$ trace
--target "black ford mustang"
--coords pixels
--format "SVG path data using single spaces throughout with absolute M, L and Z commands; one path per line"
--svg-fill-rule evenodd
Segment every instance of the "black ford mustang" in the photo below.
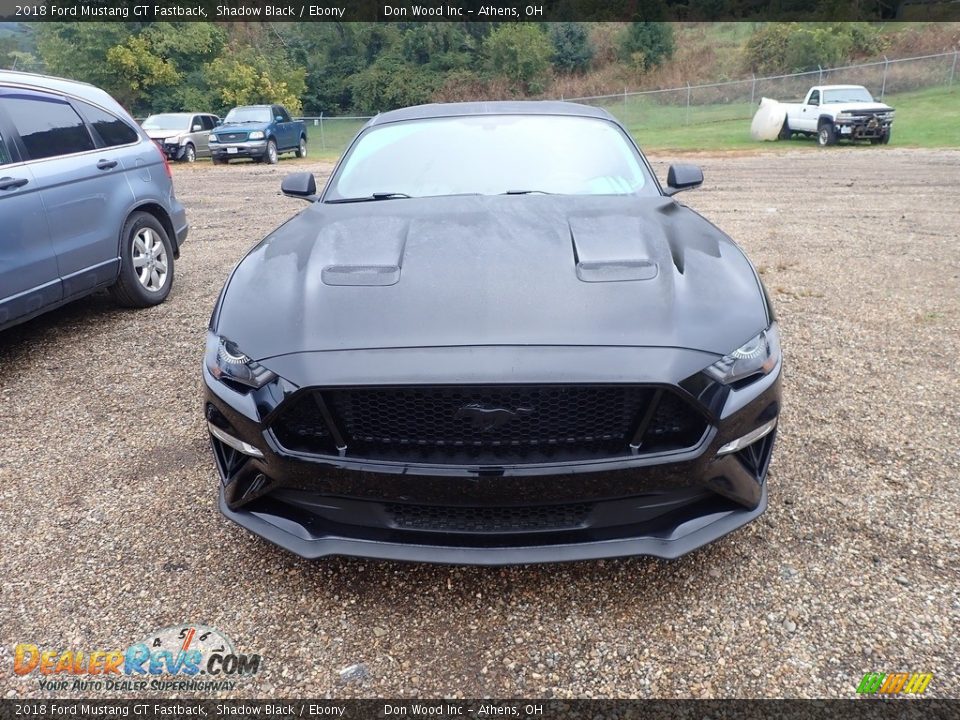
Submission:
M 229 519 L 283 547 L 308 558 L 334 554 L 455 563 L 503 564 L 648 554 L 671 559 L 714 540 L 758 517 L 767 505 L 766 479 L 780 407 L 781 353 L 774 314 L 757 274 L 738 246 L 704 218 L 670 198 L 677 191 L 703 182 L 698 167 L 672 166 L 665 191 L 622 126 L 603 110 L 566 103 L 484 103 L 423 106 L 382 114 L 368 123 L 344 155 L 319 198 L 313 176 L 302 172 L 284 179 L 283 192 L 312 201 L 310 206 L 254 247 L 229 277 L 212 316 L 204 365 L 205 411 L 221 482 L 220 507 Z

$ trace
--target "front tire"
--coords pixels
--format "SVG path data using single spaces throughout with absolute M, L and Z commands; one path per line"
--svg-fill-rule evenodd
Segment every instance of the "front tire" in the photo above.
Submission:
M 184 148 L 183 161 L 187 163 L 194 163 L 196 160 L 196 149 L 192 143 L 188 143 Z
M 296 154 L 296 157 L 301 158 L 307 157 L 307 144 L 305 136 L 301 136 Z
M 831 123 L 822 123 L 818 130 L 817 138 L 818 144 L 822 147 L 831 146 L 837 144 L 837 136 L 835 126 Z
M 123 306 L 143 308 L 159 304 L 168 297 L 174 278 L 174 263 L 172 243 L 163 227 L 154 216 L 144 212 L 133 212 L 125 223 L 121 235 L 120 275 L 110 290 L 117 303 Z
M 263 157 L 265 162 L 268 164 L 273 165 L 277 164 L 279 159 L 277 146 L 275 141 L 272 139 L 268 141 L 266 151 Z

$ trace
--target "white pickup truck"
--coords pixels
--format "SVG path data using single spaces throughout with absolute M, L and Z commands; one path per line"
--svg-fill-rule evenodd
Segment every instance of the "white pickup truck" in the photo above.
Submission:
M 894 114 L 894 108 L 874 100 L 866 87 L 855 85 L 825 85 L 812 87 L 802 103 L 780 103 L 787 113 L 779 135 L 780 139 L 789 139 L 795 134 L 816 135 L 819 146 L 833 145 L 840 139 L 867 139 L 873 144 L 887 144 L 890 139 Z

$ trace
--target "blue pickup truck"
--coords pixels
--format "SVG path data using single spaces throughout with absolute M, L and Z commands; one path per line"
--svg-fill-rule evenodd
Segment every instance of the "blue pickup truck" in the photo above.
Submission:
M 307 137 L 305 123 L 292 120 L 286 109 L 279 105 L 254 105 L 234 107 L 209 137 L 209 146 L 214 164 L 223 164 L 234 158 L 249 158 L 257 162 L 276 164 L 281 153 L 294 152 L 297 157 L 307 157 Z

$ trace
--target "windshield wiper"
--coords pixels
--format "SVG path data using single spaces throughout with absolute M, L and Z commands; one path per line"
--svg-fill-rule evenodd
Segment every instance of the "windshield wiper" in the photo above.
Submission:
M 375 192 L 368 196 L 349 198 L 339 198 L 326 201 L 329 203 L 346 203 L 361 202 L 376 201 L 403 198 L 410 198 L 413 196 L 400 192 Z
M 508 190 L 501 194 L 508 195 L 514 195 L 537 194 L 543 194 L 548 195 L 555 194 L 550 192 L 541 190 Z

